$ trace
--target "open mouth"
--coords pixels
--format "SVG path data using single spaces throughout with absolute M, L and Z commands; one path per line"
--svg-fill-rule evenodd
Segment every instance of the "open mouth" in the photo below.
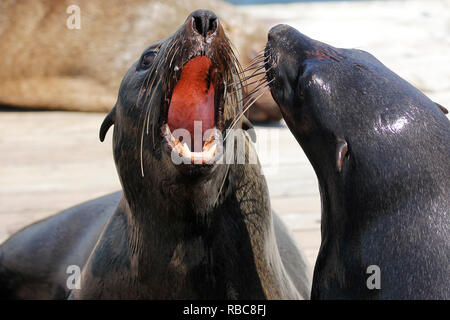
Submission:
M 161 128 L 162 133 L 172 155 L 177 155 L 185 164 L 212 164 L 222 155 L 223 150 L 221 130 L 223 129 L 223 122 L 224 88 L 218 71 L 212 60 L 205 56 L 197 56 L 188 61 L 181 70 L 181 74 L 172 91 L 168 108 L 167 120 Z

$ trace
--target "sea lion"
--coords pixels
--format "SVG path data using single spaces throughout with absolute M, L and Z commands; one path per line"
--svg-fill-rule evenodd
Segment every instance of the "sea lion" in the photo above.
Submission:
M 306 261 L 281 221 L 271 210 L 267 186 L 259 164 L 228 164 L 215 161 L 229 152 L 228 144 L 220 145 L 220 135 L 235 122 L 241 128 L 241 87 L 236 60 L 220 21 L 212 11 L 198 10 L 188 16 L 187 20 L 174 34 L 149 46 L 122 79 L 117 102 L 100 127 L 100 141 L 104 139 L 109 128 L 114 125 L 113 154 L 123 191 L 102 197 L 67 210 L 24 229 L 13 236 L 0 247 L 0 296 L 4 298 L 86 299 L 296 299 L 309 297 L 310 280 Z M 216 130 L 202 141 L 199 150 L 188 147 L 189 139 L 178 140 L 173 136 L 180 127 L 188 132 L 197 119 L 207 128 Z M 82 269 L 79 288 L 69 288 L 67 271 L 75 267 Z M 244 135 L 247 157 L 256 156 L 248 137 Z M 177 165 L 173 161 L 174 154 L 193 162 Z
M 148 0 L 112 1 L 74 0 L 66 1 L 62 0 L 18 1 L 5 0 L 0 2 L 0 104 L 23 107 L 83 111 L 108 112 L 115 101 L 121 78 L 137 56 L 151 43 L 173 33 L 189 14 L 198 8 L 212 9 L 218 13 L 237 50 L 241 62 L 244 66 L 251 60 L 265 43 L 266 27 L 260 22 L 250 17 L 230 4 L 214 0 L 170 0 L 164 1 Z M 281 119 L 281 115 L 268 92 L 266 96 L 256 102 L 249 119 L 257 121 L 276 121 Z M 252 91 L 252 85 L 247 90 Z
M 311 299 L 450 299 L 450 223 L 448 218 L 450 211 L 450 130 L 449 121 L 440 107 L 411 85 L 391 71 L 369 53 L 360 50 L 336 48 L 309 38 L 288 25 L 278 25 L 270 30 L 265 51 L 265 64 L 272 94 L 279 107 L 288 126 L 311 162 L 318 179 L 322 205 L 321 244 L 314 270 Z

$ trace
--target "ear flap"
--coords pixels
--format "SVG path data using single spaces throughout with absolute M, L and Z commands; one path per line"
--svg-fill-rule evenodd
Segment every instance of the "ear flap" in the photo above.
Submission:
M 444 114 L 448 114 L 448 110 L 444 107 L 438 103 L 435 102 L 435 103 L 441 110 Z
M 99 134 L 100 141 L 103 142 L 107 132 L 110 127 L 114 124 L 115 120 L 116 105 L 113 108 L 108 114 L 105 118 L 101 126 Z
M 344 159 L 346 156 L 348 152 L 348 145 L 345 139 L 341 138 L 339 138 L 337 139 L 336 158 L 336 167 L 338 172 L 341 173 L 343 167 Z

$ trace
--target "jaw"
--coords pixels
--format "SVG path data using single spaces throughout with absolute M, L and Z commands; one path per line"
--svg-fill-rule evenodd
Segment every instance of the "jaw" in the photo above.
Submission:
M 168 86 L 173 89 L 169 91 L 168 98 L 164 109 L 167 111 L 163 118 L 163 123 L 160 129 L 162 137 L 163 148 L 170 157 L 173 164 L 183 173 L 190 175 L 194 172 L 200 172 L 207 173 L 215 167 L 217 162 L 222 156 L 224 150 L 222 141 L 223 133 L 223 112 L 225 100 L 225 93 L 224 78 L 219 68 L 208 56 L 195 56 L 188 60 L 172 79 Z

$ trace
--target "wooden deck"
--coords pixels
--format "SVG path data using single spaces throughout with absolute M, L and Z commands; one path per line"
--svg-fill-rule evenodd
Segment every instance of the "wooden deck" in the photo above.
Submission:
M 98 139 L 98 132 L 104 114 L 67 112 L 3 111 L 0 115 L 0 162 L 0 242 L 22 227 L 79 203 L 121 189 L 112 156 L 111 131 L 103 144 Z M 281 216 L 293 232 L 300 246 L 304 248 L 312 266 L 315 259 L 320 241 L 320 203 L 315 175 L 308 161 L 293 137 L 284 125 L 272 127 L 257 127 L 259 142 L 263 147 L 265 138 L 272 137 L 267 152 L 261 151 L 263 166 L 269 186 L 273 207 Z

